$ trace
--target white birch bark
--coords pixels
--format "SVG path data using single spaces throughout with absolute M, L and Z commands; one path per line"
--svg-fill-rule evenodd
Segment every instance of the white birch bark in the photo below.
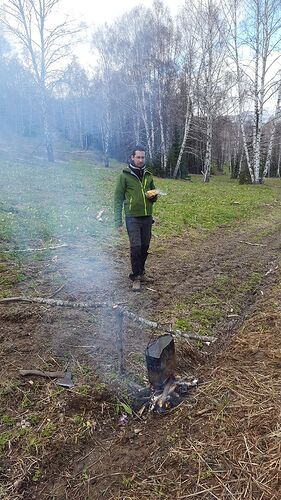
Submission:
M 167 154 L 165 140 L 164 127 L 164 123 L 162 109 L 162 101 L 161 90 L 160 75 L 158 75 L 158 111 L 160 130 L 160 141 L 161 163 L 161 167 L 164 171 L 165 173 L 167 170 Z
M 206 144 L 206 150 L 204 164 L 203 178 L 204 182 L 209 182 L 210 178 L 211 171 L 212 151 L 212 138 L 213 134 L 212 117 L 210 112 L 208 111 L 207 117 Z
M 142 87 L 141 92 L 141 102 L 142 116 L 145 128 L 147 144 L 149 158 L 152 158 L 152 154 L 151 137 L 149 123 L 147 112 L 146 104 L 145 93 L 144 87 Z
M 255 64 L 254 87 L 254 112 L 253 135 L 253 165 L 254 183 L 257 183 L 259 178 L 260 154 L 260 140 L 261 122 L 260 107 L 261 103 L 259 99 L 259 79 L 260 77 L 259 72 L 260 50 L 260 21 L 259 0 L 256 0 L 255 19 Z
M 151 154 L 153 155 L 155 151 L 155 129 L 154 122 L 153 109 L 152 96 L 153 98 L 151 86 L 150 84 L 149 101 L 149 105 L 150 121 L 151 139 Z
M 167 170 L 167 153 L 165 144 L 164 127 L 163 117 L 161 107 L 161 105 L 160 105 L 158 110 L 159 114 L 160 133 L 161 139 L 160 145 L 161 157 L 161 167 L 164 171 L 165 173 Z
M 173 179 L 177 178 L 182 158 L 185 148 L 190 128 L 192 116 L 190 99 L 188 96 L 186 111 L 185 120 L 184 133 L 181 145 L 180 151 L 178 156 L 177 161 L 173 174 Z
M 240 174 L 242 169 L 243 155 L 244 157 L 244 152 L 243 150 L 240 156 L 239 166 L 238 173 L 238 177 Z
M 275 115 L 272 122 L 272 125 L 268 149 L 265 165 L 262 177 L 263 179 L 267 174 L 269 175 L 270 168 L 272 155 L 275 136 L 276 128 L 276 126 L 281 117 L 280 115 L 281 109 L 280 111 L 281 97 L 281 84 L 280 82 L 277 101 L 275 112 Z
M 238 26 L 237 19 L 238 1 L 234 0 L 234 12 L 233 27 L 234 57 L 236 68 L 237 81 L 238 97 L 239 121 L 241 130 L 243 146 L 246 160 L 248 169 L 250 174 L 252 183 L 254 183 L 254 178 L 255 180 L 253 169 L 251 164 L 249 151 L 247 143 L 246 135 L 243 118 L 243 104 L 242 81 L 242 72 L 240 67 L 240 63 L 238 47 Z M 240 170 L 242 166 L 242 157 L 241 155 Z
M 109 98 L 107 94 L 105 97 L 105 107 L 103 115 L 102 126 L 102 139 L 103 147 L 104 165 L 106 168 L 109 167 L 109 153 L 110 131 L 110 123 L 109 102 Z
M 279 149 L 278 158 L 277 171 L 276 175 L 279 179 L 280 178 L 280 174 L 281 158 L 281 146 L 279 142 Z
M 213 49 L 214 35 L 213 30 L 212 7 L 213 9 L 212 1 L 208 1 L 208 40 L 206 40 L 207 54 L 208 61 L 206 71 L 206 137 L 206 149 L 204 163 L 203 178 L 204 182 L 209 182 L 210 178 L 212 157 L 212 144 L 213 126 L 212 122 L 213 118 L 212 116 L 213 100 L 212 84 L 213 70 Z

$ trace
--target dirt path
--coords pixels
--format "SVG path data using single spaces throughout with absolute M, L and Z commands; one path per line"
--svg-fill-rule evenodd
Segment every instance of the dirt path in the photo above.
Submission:
M 135 421 L 125 429 L 118 428 L 110 387 L 118 387 L 118 358 L 115 342 L 114 317 L 106 311 L 97 311 L 14 303 L 0 306 L 1 374 L 1 398 L 3 402 L 3 415 L 14 417 L 20 429 L 26 429 L 20 422 L 27 420 L 38 440 L 33 443 L 28 430 L 22 446 L 20 433 L 10 444 L 0 443 L 9 452 L 1 455 L 0 478 L 5 486 L 3 498 L 47 499 L 114 498 L 156 498 L 155 493 L 164 498 L 189 498 L 180 494 L 187 491 L 177 483 L 177 497 L 174 484 L 178 461 L 165 483 L 165 489 L 161 490 L 161 460 L 165 461 L 167 451 L 178 432 L 178 427 L 173 428 L 173 419 L 149 416 L 148 423 Z M 105 253 L 94 247 L 92 239 L 66 242 L 69 246 L 53 251 L 44 261 L 28 261 L 28 278 L 13 294 L 49 297 L 63 285 L 56 297 L 62 300 L 121 303 L 138 315 L 170 325 L 183 325 L 195 332 L 217 335 L 218 340 L 214 347 L 204 348 L 204 358 L 185 359 L 182 354 L 180 366 L 186 371 L 202 377 L 212 364 L 214 355 L 224 350 L 254 303 L 267 297 L 267 292 L 277 279 L 280 266 L 281 236 L 280 214 L 266 208 L 265 220 L 231 229 L 223 227 L 212 233 L 203 232 L 195 237 L 191 230 L 183 238 L 176 238 L 163 242 L 154 238 L 148 264 L 148 273 L 154 277 L 138 294 L 132 293 L 128 279 L 128 252 L 124 244 Z M 127 321 L 125 333 L 127 379 L 146 384 L 143 352 L 152 334 Z M 56 369 L 66 364 L 74 371 L 77 389 L 70 393 L 64 392 L 57 393 L 54 385 L 41 380 L 31 384 L 18 378 L 18 369 L 30 367 Z M 143 470 L 146 474 L 145 495 L 141 495 L 142 487 L 138 480 L 145 481 Z M 188 413 L 193 404 L 191 399 L 184 410 Z M 55 434 L 50 423 L 61 430 Z M 15 486 L 16 477 L 21 477 L 21 483 Z M 42 421 L 34 419 L 41 411 Z M 46 428 L 44 436 L 37 433 Z M 226 495 L 213 498 L 233 498 Z

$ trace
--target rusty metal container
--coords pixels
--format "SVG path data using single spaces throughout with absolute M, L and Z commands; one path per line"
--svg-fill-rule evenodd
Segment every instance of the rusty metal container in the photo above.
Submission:
M 159 337 L 147 346 L 145 353 L 149 381 L 153 388 L 159 390 L 163 389 L 164 385 L 168 379 L 175 376 L 176 362 L 174 339 L 171 334 L 166 334 Z

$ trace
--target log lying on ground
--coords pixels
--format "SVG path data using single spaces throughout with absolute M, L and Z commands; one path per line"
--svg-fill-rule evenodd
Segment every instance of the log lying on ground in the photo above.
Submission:
M 10 297 L 8 298 L 0 299 L 0 303 L 23 302 L 44 304 L 52 306 L 60 306 L 80 308 L 88 308 L 93 307 L 93 304 L 91 304 L 82 302 L 76 303 L 78 302 L 65 301 L 58 299 L 51 299 L 40 297 Z M 98 307 L 102 307 L 102 304 L 94 304 L 94 305 Z
M 124 315 L 133 321 L 153 329 L 158 329 L 165 332 L 177 337 L 178 336 L 188 338 L 188 339 L 199 340 L 206 342 L 212 342 L 216 340 L 216 338 L 211 336 L 202 336 L 197 334 L 189 333 L 179 330 L 173 330 L 162 324 L 148 320 L 139 316 L 138 316 L 131 312 L 126 310 L 123 306 L 113 305 L 113 308 L 117 307 L 122 310 Z
M 91 303 L 66 301 L 53 299 L 49 299 L 41 297 L 12 297 L 0 299 L 0 303 L 9 303 L 16 302 L 35 303 L 44 304 L 52 306 L 60 306 L 76 308 L 83 308 L 87 309 L 94 308 L 103 308 L 117 310 L 129 319 L 146 327 L 163 331 L 177 337 L 182 337 L 188 339 L 198 340 L 204 342 L 214 342 L 217 337 L 207 336 L 203 336 L 196 334 L 190 333 L 180 330 L 173 330 L 164 325 L 141 317 L 127 310 L 122 305 L 103 302 Z

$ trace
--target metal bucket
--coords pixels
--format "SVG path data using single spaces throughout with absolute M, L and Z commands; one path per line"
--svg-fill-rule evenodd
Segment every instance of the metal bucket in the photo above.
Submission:
M 159 337 L 147 346 L 145 353 L 148 373 L 148 378 L 150 383 L 154 389 L 162 389 L 165 383 L 170 377 L 175 377 L 176 361 L 174 340 L 171 334 L 166 334 Z

